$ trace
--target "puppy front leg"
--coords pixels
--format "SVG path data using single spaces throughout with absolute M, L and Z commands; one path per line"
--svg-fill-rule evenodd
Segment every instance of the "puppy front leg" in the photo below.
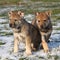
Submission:
M 42 45 L 45 52 L 48 52 L 49 50 L 48 45 L 45 40 L 44 36 L 42 36 Z
M 18 46 L 19 42 L 16 36 L 14 36 L 14 53 L 18 52 Z
M 31 39 L 28 35 L 26 38 L 26 53 L 27 55 L 31 55 L 32 54 L 31 51 Z

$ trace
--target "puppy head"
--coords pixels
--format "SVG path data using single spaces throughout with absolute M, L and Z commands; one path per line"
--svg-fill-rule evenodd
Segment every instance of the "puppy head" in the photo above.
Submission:
M 8 14 L 10 21 L 9 19 L 9 24 L 11 28 L 16 28 L 18 26 L 21 21 L 20 22 L 21 18 L 25 17 L 24 16 L 24 13 L 20 11 L 10 11 Z
M 47 12 L 37 12 L 36 15 L 36 23 L 39 29 L 40 28 L 46 28 L 48 25 L 50 20 L 51 12 L 49 11 L 45 11 Z

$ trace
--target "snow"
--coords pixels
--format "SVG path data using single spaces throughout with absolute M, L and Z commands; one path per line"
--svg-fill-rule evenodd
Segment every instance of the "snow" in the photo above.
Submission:
M 60 33 L 60 30 L 58 31 L 58 30 L 53 30 L 52 34 L 50 38 L 51 39 L 51 42 L 50 43 L 48 43 L 48 46 L 49 46 L 50 52 L 49 53 L 46 53 L 43 50 L 41 50 L 40 49 L 37 51 L 36 52 L 32 52 L 32 55 L 29 56 L 26 56 L 24 55 L 24 51 L 25 51 L 25 44 L 24 43 L 22 43 L 19 45 L 19 52 L 18 53 L 13 53 L 13 47 L 14 45 L 13 44 L 14 43 L 14 38 L 13 35 L 10 36 L 0 36 L 0 40 L 1 42 L 5 42 L 6 44 L 3 45 L 0 45 L 0 60 L 10 60 L 11 59 L 11 60 L 19 60 L 20 58 L 30 59 L 30 60 L 39 60 L 40 58 L 39 57 L 43 57 L 40 59 L 43 60 L 46 59 L 49 55 L 57 55 L 60 56 L 60 42 L 59 41 L 60 41 L 60 34 L 57 34 L 57 33 Z M 6 32 L 7 33 L 7 32 L 12 32 L 12 30 L 10 29 L 8 24 L 0 24 L 0 29 L 2 30 L 0 32 L 2 31 L 2 32 Z M 26 19 L 28 20 L 29 19 L 34 15 L 28 15 L 28 16 L 25 16 Z M 6 19 L 4 20 L 4 19 L 0 19 L 0 22 L 5 22 L 6 21 Z M 8 30 L 5 29 L 5 26 L 8 27 Z M 31 23 L 31 20 L 29 21 Z M 6 25 L 4 26 L 4 25 Z M 58 25 L 59 25 L 59 24 Z

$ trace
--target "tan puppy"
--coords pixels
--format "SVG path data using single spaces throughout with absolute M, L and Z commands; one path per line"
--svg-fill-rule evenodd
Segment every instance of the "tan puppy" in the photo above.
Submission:
M 18 49 L 19 41 L 22 42 L 20 41 L 25 42 L 26 46 L 26 54 L 29 55 L 30 55 L 32 50 L 37 50 L 38 49 L 41 42 L 41 36 L 38 30 L 39 29 L 37 29 L 31 24 L 27 22 L 24 18 L 24 13 L 20 11 L 12 11 L 8 13 L 10 21 L 9 23 L 11 28 L 13 29 L 14 39 L 14 52 L 18 52 Z
M 44 12 L 37 12 L 34 20 L 32 20 L 32 25 L 34 25 L 40 32 L 42 36 L 42 44 L 45 51 L 49 50 L 48 49 L 48 46 L 46 42 L 49 42 L 49 39 L 51 35 L 52 31 L 52 26 L 50 18 L 51 14 L 51 11 L 48 11 Z

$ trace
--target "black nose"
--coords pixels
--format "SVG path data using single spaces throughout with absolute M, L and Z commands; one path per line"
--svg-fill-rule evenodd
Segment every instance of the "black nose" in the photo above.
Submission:
M 42 24 L 41 27 L 42 28 L 43 28 Z
M 20 29 L 22 27 L 18 26 L 17 29 Z
M 12 24 L 9 24 L 10 27 L 12 27 Z

